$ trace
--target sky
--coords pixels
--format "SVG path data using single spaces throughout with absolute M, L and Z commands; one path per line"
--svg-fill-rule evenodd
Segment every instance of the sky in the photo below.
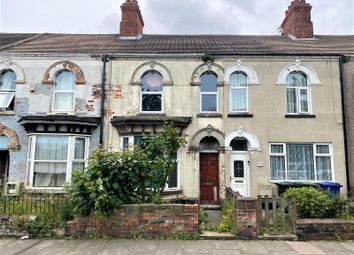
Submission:
M 272 35 L 279 34 L 279 28 L 284 17 L 284 13 L 292 0 L 138 0 L 145 24 L 144 34 L 228 34 L 251 35 Z M 0 32 L 42 32 L 65 33 L 119 33 L 119 25 L 121 14 L 120 5 L 126 0 L 0 0 Z M 312 6 L 312 18 L 315 34 L 330 34 L 337 35 L 354 34 L 354 0 L 307 0 Z

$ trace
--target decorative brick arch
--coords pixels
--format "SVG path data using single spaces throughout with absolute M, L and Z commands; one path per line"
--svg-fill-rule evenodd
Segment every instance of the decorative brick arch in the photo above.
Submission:
M 163 79 L 163 85 L 165 86 L 169 86 L 173 85 L 173 82 L 171 74 L 167 68 L 163 65 L 155 61 L 150 61 L 145 63 L 144 63 L 137 68 L 136 69 L 133 74 L 130 83 L 132 85 L 141 85 L 141 79 L 144 74 L 149 71 L 156 71 L 162 75 Z
M 257 137 L 254 133 L 245 129 L 241 126 L 236 129 L 232 130 L 226 134 L 225 142 L 225 146 L 228 147 L 229 147 L 231 142 L 234 138 L 241 137 L 242 137 L 248 140 L 249 144 L 249 149 L 247 150 L 251 153 L 259 153 L 263 150 Z
M 0 61 L 0 72 L 7 70 L 11 70 L 11 71 L 15 72 L 16 76 L 15 84 L 24 84 L 25 82 L 25 74 L 21 66 L 15 62 L 9 59 L 4 59 L 6 60 Z
M 192 75 L 190 84 L 193 86 L 200 86 L 200 79 L 201 75 L 205 72 L 212 72 L 216 74 L 217 75 L 218 83 L 219 86 L 223 86 L 224 84 L 224 70 L 221 66 L 210 61 L 209 61 L 206 63 L 202 64 L 195 69 Z
M 57 73 L 62 70 L 69 70 L 73 72 L 75 74 L 76 78 L 75 83 L 78 84 L 85 84 L 86 82 L 82 69 L 75 63 L 71 61 L 65 60 L 61 61 L 59 61 L 51 65 L 46 71 L 43 78 L 42 83 L 45 84 L 54 84 L 54 79 Z
M 8 148 L 11 151 L 18 151 L 20 148 L 18 138 L 16 132 L 9 128 L 4 125 L 5 124 L 0 123 L 0 136 L 4 135 L 8 137 L 10 141 L 10 144 Z

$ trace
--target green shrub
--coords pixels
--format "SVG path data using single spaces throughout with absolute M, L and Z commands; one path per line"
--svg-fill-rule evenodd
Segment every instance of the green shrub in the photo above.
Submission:
M 75 213 L 83 215 L 88 215 L 93 212 L 98 216 L 103 216 L 111 214 L 113 209 L 122 204 L 143 203 L 162 203 L 161 194 L 165 187 L 168 178 L 176 166 L 176 158 L 177 150 L 186 143 L 185 138 L 178 129 L 166 124 L 161 133 L 152 134 L 148 139 L 143 139 L 142 147 L 134 146 L 121 152 L 113 152 L 102 150 L 97 150 L 89 160 L 88 167 L 85 172 L 74 172 L 72 179 L 72 185 L 69 192 Z
M 297 213 L 298 218 L 324 218 L 328 217 L 331 211 L 333 211 L 333 205 L 332 201 L 327 194 L 322 191 L 317 190 L 311 187 L 304 187 L 300 188 L 290 188 L 285 191 L 282 195 L 283 197 L 288 198 L 293 197 L 296 199 Z

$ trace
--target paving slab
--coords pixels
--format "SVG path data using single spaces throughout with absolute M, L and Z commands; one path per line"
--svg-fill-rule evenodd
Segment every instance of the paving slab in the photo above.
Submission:
M 38 240 L 20 240 L 12 239 L 9 239 L 5 240 L 0 240 L 0 255 L 14 255 L 27 250 L 39 243 L 42 241 Z
M 310 243 L 302 242 L 291 242 L 287 241 L 286 243 L 294 250 L 299 254 L 304 255 L 324 255 L 325 253 L 318 248 L 317 248 Z
M 268 253 L 266 249 L 261 243 L 252 241 L 237 241 L 236 243 L 239 248 L 242 252 L 242 254 L 266 254 Z

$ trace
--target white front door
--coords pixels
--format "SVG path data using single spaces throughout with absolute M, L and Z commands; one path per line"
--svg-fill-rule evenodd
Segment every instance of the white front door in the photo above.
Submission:
M 230 182 L 231 180 L 230 186 L 233 191 L 238 192 L 243 196 L 246 197 L 250 196 L 249 195 L 249 174 L 248 157 L 247 153 L 241 154 L 231 154 L 230 159 Z

